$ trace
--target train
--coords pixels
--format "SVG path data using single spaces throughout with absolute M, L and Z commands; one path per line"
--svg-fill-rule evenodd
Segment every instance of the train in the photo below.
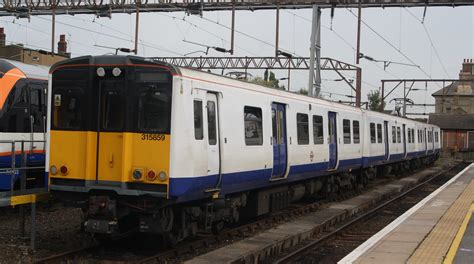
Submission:
M 311 197 L 322 197 L 367 185 L 369 180 L 392 172 L 401 173 L 432 163 L 438 158 L 440 149 L 440 127 L 400 117 L 362 109 L 290 92 L 270 88 L 194 69 L 184 68 L 146 58 L 131 56 L 106 55 L 102 56 L 85 56 L 63 61 L 53 65 L 50 71 L 48 122 L 47 168 L 50 179 L 50 189 L 53 195 L 73 206 L 82 207 L 84 214 L 84 230 L 100 237 L 112 237 L 132 230 L 161 235 L 174 244 L 199 232 L 217 232 L 227 225 L 282 209 L 292 202 Z
M 27 171 L 27 188 L 47 188 L 48 180 L 43 168 L 45 163 L 45 141 L 47 129 L 46 126 L 46 108 L 49 67 L 37 65 L 33 65 L 6 59 L 0 59 L 0 191 L 18 190 L 21 187 L 19 181 L 21 171 L 17 168 L 24 167 L 36 168 Z

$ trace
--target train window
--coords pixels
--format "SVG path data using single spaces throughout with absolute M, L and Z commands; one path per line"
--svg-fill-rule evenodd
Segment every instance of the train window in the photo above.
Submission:
M 323 117 L 321 116 L 313 115 L 313 130 L 314 144 L 323 144 L 324 140 L 323 136 Z
M 194 129 L 195 139 L 200 140 L 204 139 L 203 138 L 203 118 L 202 101 L 198 100 L 194 100 Z
M 346 119 L 343 119 L 343 136 L 344 144 L 350 144 L 351 142 L 351 135 L 350 131 L 351 129 L 350 124 L 350 120 Z
M 262 117 L 262 112 L 261 108 L 245 106 L 244 109 L 244 114 L 245 136 L 245 141 L 246 145 L 263 145 Z
M 392 143 L 396 143 L 396 127 L 394 126 L 392 126 Z
M 411 143 L 411 131 L 410 130 L 412 129 L 408 129 L 407 133 L 408 131 L 408 143 Z
M 217 143 L 217 136 L 216 129 L 217 131 L 216 122 L 216 105 L 214 101 L 207 101 L 207 108 L 208 128 L 208 135 L 209 145 L 216 145 Z
M 139 113 L 138 127 L 141 132 L 166 133 L 169 133 L 171 111 L 170 107 L 171 103 L 171 97 L 169 93 L 163 89 L 159 88 L 156 84 L 139 84 L 143 87 L 139 95 L 138 109 Z
M 374 123 L 370 123 L 370 133 L 371 143 L 376 143 L 376 136 L 375 125 Z
M 304 145 L 309 144 L 309 130 L 308 119 L 308 115 L 306 114 L 297 113 L 297 140 L 299 145 Z
M 52 123 L 54 128 L 59 129 L 80 129 L 83 122 L 83 109 L 81 109 L 83 101 L 83 89 L 78 87 L 66 89 L 57 88 L 52 96 Z
M 377 141 L 378 143 L 382 143 L 382 126 L 381 124 L 377 124 Z
M 412 138 L 413 143 L 415 143 L 415 135 L 413 127 L 411 130 Z
M 397 142 L 400 143 L 401 143 L 401 131 L 400 127 L 397 127 Z
M 125 104 L 124 98 L 120 92 L 115 90 L 104 91 L 105 94 L 102 95 L 101 109 L 102 121 L 102 128 L 108 130 L 116 130 L 124 128 L 125 112 L 125 108 L 123 107 Z
M 435 132 L 435 142 L 438 143 L 439 141 L 438 132 Z
M 354 120 L 353 123 L 353 143 L 356 144 L 360 143 L 360 132 L 359 121 Z

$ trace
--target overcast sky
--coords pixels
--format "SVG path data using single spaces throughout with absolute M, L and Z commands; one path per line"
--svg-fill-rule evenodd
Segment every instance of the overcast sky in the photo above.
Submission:
M 407 78 L 457 78 L 464 58 L 474 58 L 474 7 L 433 7 L 428 9 L 422 25 L 423 8 L 377 8 L 363 9 L 363 20 L 361 40 L 361 52 L 375 59 L 410 64 L 414 63 L 420 67 L 392 64 L 384 71 L 383 64 L 362 60 L 361 65 L 363 69 L 363 102 L 370 90 L 379 89 L 382 79 Z M 230 12 L 206 12 L 203 17 L 186 15 L 182 12 L 175 13 L 143 13 L 140 17 L 140 36 L 139 55 L 148 56 L 180 56 L 196 51 L 205 51 L 205 48 L 185 42 L 184 40 L 230 49 Z M 95 18 L 91 15 L 58 16 L 56 34 L 65 34 L 69 43 L 68 49 L 73 56 L 110 53 L 114 50 L 98 46 L 133 48 L 135 21 L 135 15 L 115 14 L 111 18 Z M 237 11 L 236 17 L 235 56 L 273 56 L 275 37 L 275 11 Z M 322 10 L 321 52 L 323 57 L 329 57 L 350 63 L 355 63 L 355 55 L 357 20 L 357 9 L 336 8 L 331 30 L 330 9 Z M 311 25 L 311 9 L 303 10 L 281 10 L 280 25 L 280 48 L 301 56 L 309 56 L 309 49 Z M 6 30 L 7 42 L 23 43 L 28 47 L 50 50 L 51 16 L 32 17 L 30 22 L 25 19 L 17 20 L 10 17 L 0 18 L 1 24 Z M 351 100 L 343 95 L 350 95 L 352 90 L 341 82 L 331 81 L 338 78 L 334 72 L 323 71 L 322 93 L 328 99 Z M 413 92 L 413 99 L 418 103 L 433 103 L 431 93 L 439 89 L 442 84 L 432 84 L 424 91 Z M 307 86 L 308 71 L 291 71 L 291 90 L 298 90 Z M 277 78 L 287 77 L 287 71 L 276 71 Z M 220 56 L 225 55 L 210 49 L 209 56 Z M 402 89 L 395 91 L 394 96 L 402 97 Z M 412 111 L 424 112 L 423 107 L 416 107 Z M 253 75 L 263 75 L 263 71 L 253 71 Z M 347 76 L 351 79 L 355 74 L 348 71 Z M 189 56 L 205 55 L 199 52 Z M 414 88 L 426 88 L 422 85 Z

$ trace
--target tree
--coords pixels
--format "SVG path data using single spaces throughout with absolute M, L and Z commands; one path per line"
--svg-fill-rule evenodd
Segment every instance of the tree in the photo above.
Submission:
M 299 94 L 306 95 L 308 95 L 308 90 L 303 88 L 300 88 L 300 90 L 296 92 Z
M 279 85 L 279 80 L 278 80 L 273 72 L 266 70 L 264 74 L 264 78 L 257 76 L 250 80 L 250 82 L 256 84 L 272 88 L 283 90 L 285 90 L 285 86 L 283 85 Z
M 369 109 L 374 111 L 378 111 L 382 112 L 385 106 L 385 103 L 382 107 L 382 100 L 381 95 L 379 90 L 371 90 L 367 96 L 369 105 Z

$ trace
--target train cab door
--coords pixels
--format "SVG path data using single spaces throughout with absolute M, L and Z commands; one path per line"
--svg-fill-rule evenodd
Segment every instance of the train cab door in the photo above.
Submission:
M 407 148 L 406 131 L 406 126 L 407 125 L 403 124 L 402 132 L 403 142 L 403 158 L 406 158 L 407 154 Z
M 43 86 L 39 84 L 33 83 L 28 86 L 29 100 L 29 106 L 30 134 L 30 141 L 41 141 L 45 140 L 46 129 L 45 106 L 45 100 L 46 94 Z M 31 152 L 27 161 L 34 165 L 40 165 L 44 163 L 44 155 L 36 155 L 40 153 L 44 154 L 45 147 L 45 143 L 37 142 L 32 142 L 28 144 L 32 148 L 27 150 Z
M 277 103 L 272 103 L 272 129 L 273 137 L 272 135 L 273 155 L 273 167 L 272 174 L 271 178 L 272 180 L 285 178 L 287 167 L 287 146 L 286 123 L 286 114 L 285 105 Z
M 328 131 L 329 157 L 328 170 L 332 170 L 336 169 L 337 163 L 338 150 L 337 141 L 337 127 L 336 112 L 328 112 Z
M 124 135 L 126 115 L 126 98 L 124 82 L 121 81 L 99 80 L 97 128 L 96 169 L 96 177 L 97 183 L 114 185 L 115 184 L 120 185 L 122 180 L 123 152 Z
M 218 104 L 217 95 L 213 93 L 206 93 L 206 109 L 207 125 L 208 147 L 208 175 L 220 175 L 220 149 L 218 114 Z
M 385 160 L 388 160 L 389 158 L 389 149 L 388 128 L 388 121 L 384 121 L 384 137 L 385 153 Z

